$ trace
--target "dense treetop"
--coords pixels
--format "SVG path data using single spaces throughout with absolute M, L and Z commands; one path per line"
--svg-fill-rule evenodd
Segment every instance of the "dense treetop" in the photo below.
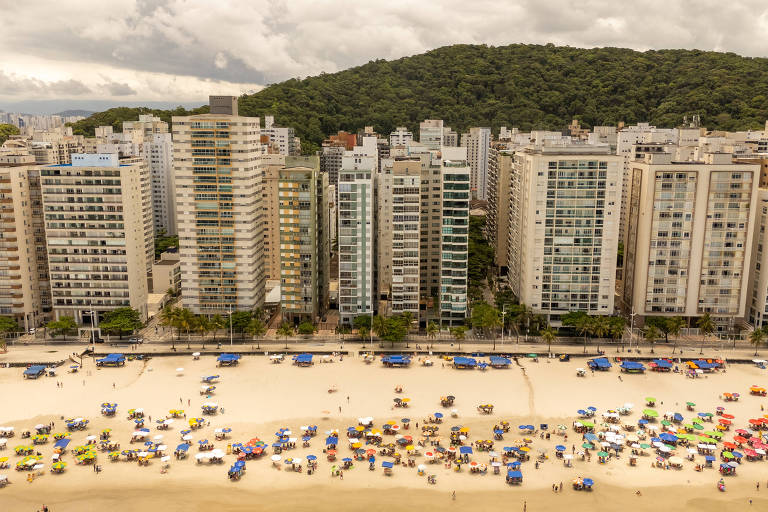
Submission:
M 499 47 L 480 45 L 455 45 L 392 61 L 378 60 L 340 72 L 301 79 L 293 79 L 266 87 L 260 92 L 240 98 L 240 115 L 260 116 L 272 114 L 281 126 L 293 126 L 308 151 L 336 130 L 354 131 L 368 124 L 385 135 L 401 124 L 417 132 L 420 120 L 439 117 L 458 132 L 472 126 L 516 126 L 525 131 L 532 129 L 563 129 L 573 117 L 586 126 L 648 121 L 659 126 L 679 126 L 684 115 L 699 114 L 704 125 L 711 129 L 761 129 L 768 116 L 768 59 L 742 57 L 735 54 L 689 50 L 657 50 L 642 52 L 616 48 L 585 49 L 566 47 L 517 44 Z M 178 112 L 143 109 L 111 109 L 74 124 L 77 130 L 90 133 L 97 124 L 113 124 L 129 111 L 133 120 L 139 110 L 154 113 L 167 120 Z

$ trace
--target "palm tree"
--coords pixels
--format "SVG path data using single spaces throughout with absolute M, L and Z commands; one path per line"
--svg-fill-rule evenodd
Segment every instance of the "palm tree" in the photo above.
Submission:
M 213 334 L 213 342 L 216 343 L 216 339 L 217 331 L 224 329 L 227 325 L 227 320 L 218 313 L 210 318 L 210 327 Z
M 674 354 L 676 350 L 677 344 L 677 339 L 681 329 L 685 324 L 685 322 L 681 316 L 676 316 L 668 319 L 668 326 L 667 339 L 669 335 L 674 336 L 673 353 Z
M 765 335 L 762 329 L 755 328 L 750 334 L 749 339 L 750 343 L 755 346 L 755 351 L 754 355 L 757 356 L 758 354 L 758 348 L 760 344 L 763 340 Z
M 461 340 L 464 340 L 467 328 L 464 326 L 456 326 L 458 327 L 451 328 L 450 331 L 453 336 L 458 343 L 459 347 L 459 350 L 461 350 Z
M 195 315 L 189 310 L 185 308 L 180 308 L 177 319 L 177 329 L 185 331 L 187 333 L 188 341 L 188 349 L 189 347 L 191 332 L 195 325 Z
M 585 314 L 579 318 L 579 319 L 575 326 L 576 330 L 584 337 L 584 352 L 586 355 L 587 349 L 587 337 L 592 331 L 593 325 L 592 318 Z
M 650 342 L 651 346 L 651 353 L 654 353 L 654 344 L 656 340 L 659 336 L 659 332 L 657 328 L 651 325 L 652 326 L 647 326 L 644 330 L 644 337 L 646 341 Z
M 177 321 L 179 314 L 179 308 L 172 307 L 171 305 L 166 305 L 162 310 L 160 314 L 160 325 L 169 327 L 173 330 L 175 327 L 177 330 L 177 337 L 178 339 L 179 332 L 178 328 Z M 175 341 L 173 337 L 173 332 L 171 332 L 172 336 L 172 350 L 175 350 Z
M 277 330 L 276 335 L 279 340 L 281 337 L 285 338 L 285 349 L 288 349 L 287 338 L 294 334 L 294 330 L 292 326 L 287 322 L 283 322 Z
M 557 338 L 556 331 L 552 327 L 548 325 L 541 333 L 542 340 L 547 343 L 548 347 L 548 353 L 551 354 L 551 344 Z
M 207 316 L 203 315 L 196 315 L 194 319 L 194 329 L 201 337 L 202 343 L 204 346 L 205 336 L 211 329 L 211 321 Z M 190 347 L 188 343 L 188 350 Z
M 699 318 L 697 322 L 697 326 L 702 334 L 703 334 L 700 352 L 700 354 L 703 354 L 703 349 L 707 336 L 712 334 L 715 330 L 716 326 L 714 322 L 711 318 L 709 313 L 705 313 L 702 317 Z
M 257 343 L 257 348 L 260 348 L 260 338 L 263 337 L 266 332 L 266 327 L 263 323 L 258 316 L 254 315 L 246 328 L 247 332 L 256 339 Z
M 360 326 L 358 329 L 358 334 L 362 342 L 365 342 L 370 336 L 370 332 L 368 328 L 364 326 Z
M 440 327 L 433 321 L 430 321 L 432 322 L 429 322 L 426 329 L 428 338 L 430 338 L 433 343 L 436 336 L 440 331 Z
M 385 333 L 386 331 L 386 320 L 382 315 L 377 315 L 373 317 L 371 329 L 380 339 Z
M 610 330 L 609 319 L 605 316 L 598 316 L 591 319 L 591 330 L 593 334 L 598 340 L 598 344 L 597 348 L 598 354 L 600 351 L 600 340 L 609 334 Z

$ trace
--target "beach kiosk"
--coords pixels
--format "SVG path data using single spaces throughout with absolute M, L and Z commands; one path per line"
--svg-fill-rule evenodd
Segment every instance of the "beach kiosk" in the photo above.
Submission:
M 522 472 L 518 470 L 507 470 L 506 483 L 511 484 L 521 484 L 523 479 Z
M 218 356 L 217 361 L 219 366 L 237 366 L 242 355 L 238 354 L 222 353 Z
M 663 372 L 670 372 L 673 368 L 673 363 L 666 359 L 655 359 L 648 365 L 652 371 Z
M 641 363 L 634 361 L 623 361 L 620 366 L 622 372 L 629 373 L 645 373 L 645 366 Z
M 490 366 L 495 369 L 509 368 L 511 364 L 511 360 L 505 357 L 497 356 L 490 356 Z
M 303 353 L 305 354 L 300 354 L 293 356 L 293 360 L 295 365 L 301 367 L 310 367 L 313 363 L 312 358 L 313 360 L 313 354 Z
M 108 354 L 106 357 L 96 360 L 96 367 L 119 367 L 125 365 L 126 359 L 124 355 L 119 353 L 114 353 L 112 354 Z
M 387 355 L 382 357 L 382 363 L 387 367 L 407 367 L 411 364 L 411 359 L 407 356 L 403 355 Z
M 600 358 L 595 358 L 588 361 L 587 363 L 590 369 L 600 371 L 609 371 L 612 365 L 607 358 L 602 357 Z
M 457 356 L 453 358 L 453 364 L 454 368 L 461 369 L 473 369 L 477 367 L 477 363 L 476 359 L 469 357 Z
M 36 379 L 45 374 L 46 366 L 42 365 L 32 365 L 23 371 L 23 379 Z

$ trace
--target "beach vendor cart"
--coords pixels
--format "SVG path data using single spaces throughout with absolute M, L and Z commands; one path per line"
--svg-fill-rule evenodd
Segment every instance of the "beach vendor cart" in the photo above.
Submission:
M 384 475 L 389 476 L 391 476 L 393 471 L 394 463 L 389 461 L 383 461 L 382 464 Z

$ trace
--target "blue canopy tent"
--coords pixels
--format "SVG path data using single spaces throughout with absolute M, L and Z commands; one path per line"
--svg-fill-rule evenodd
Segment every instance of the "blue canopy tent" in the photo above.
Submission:
M 117 367 L 125 365 L 126 359 L 124 355 L 119 353 L 112 353 L 114 354 L 109 354 L 105 357 L 101 359 L 96 359 L 96 366 L 108 366 Z
M 306 353 L 302 354 L 298 354 L 293 357 L 294 364 L 301 367 L 307 367 L 313 364 L 312 360 L 314 355 Z
M 70 439 L 66 438 L 65 438 L 58 440 L 54 445 L 54 449 L 57 450 L 61 453 L 63 453 L 66 449 L 69 443 L 70 443 Z
M 471 446 L 460 446 L 459 449 L 460 454 L 473 454 L 473 450 Z
M 506 482 L 511 484 L 514 483 L 521 483 L 523 478 L 521 471 L 517 470 L 508 470 L 506 478 Z
M 591 489 L 594 484 L 594 482 L 592 479 L 588 478 L 584 478 L 582 483 L 585 489 Z
M 337 445 L 338 443 L 338 438 L 336 437 L 329 437 L 327 438 L 326 439 L 326 445 L 328 446 L 333 445 Z
M 238 364 L 241 357 L 241 355 L 239 354 L 221 353 L 217 359 L 219 366 L 234 366 Z
M 402 355 L 388 355 L 382 357 L 382 362 L 385 366 L 390 367 L 405 367 L 410 365 L 411 361 L 410 357 Z
M 388 469 L 392 469 L 394 466 L 393 462 L 387 461 L 383 461 L 382 463 L 382 467 Z
M 673 364 L 670 361 L 662 359 L 654 359 L 651 366 L 658 371 L 669 371 L 673 368 Z
M 497 369 L 509 367 L 511 364 L 511 360 L 505 357 L 497 356 L 490 356 L 490 366 Z
M 641 363 L 634 361 L 623 361 L 620 367 L 623 372 L 632 373 L 643 373 L 645 370 L 645 366 Z
M 453 364 L 454 368 L 463 369 L 469 369 L 474 368 L 478 365 L 476 359 L 472 358 L 465 357 L 459 356 L 453 357 Z
M 26 379 L 37 379 L 39 376 L 44 374 L 46 370 L 46 366 L 42 365 L 33 365 L 23 371 L 23 377 Z
M 594 370 L 604 371 L 608 371 L 612 366 L 612 365 L 607 358 L 595 358 L 588 361 L 587 363 L 590 368 Z
M 202 378 L 202 382 L 210 384 L 211 383 L 215 382 L 220 376 L 218 375 L 212 375 L 210 376 L 206 376 Z

